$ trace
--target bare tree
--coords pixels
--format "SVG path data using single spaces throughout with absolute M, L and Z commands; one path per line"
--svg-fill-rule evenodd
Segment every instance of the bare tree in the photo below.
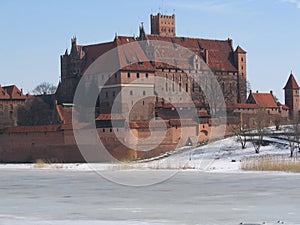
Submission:
M 232 133 L 236 136 L 236 141 L 241 144 L 242 149 L 245 149 L 248 140 L 249 134 L 249 130 L 247 126 L 247 124 L 243 123 L 242 117 L 242 113 L 239 122 L 231 125 L 231 129 Z
M 282 118 L 279 116 L 275 118 L 274 121 L 274 122 L 277 132 L 280 128 L 280 126 L 282 122 Z
M 50 94 L 54 94 L 56 90 L 56 86 L 53 85 L 53 84 L 46 82 L 44 82 L 42 83 L 35 87 L 35 88 L 33 91 L 32 90 L 33 94 L 37 95 Z
M 263 139 L 265 135 L 265 129 L 269 124 L 268 120 L 268 116 L 264 108 L 259 108 L 256 112 L 253 119 L 254 119 L 254 132 L 251 136 L 251 140 L 255 150 L 255 153 L 259 154 L 260 152 L 260 147 L 261 147 L 263 143 Z

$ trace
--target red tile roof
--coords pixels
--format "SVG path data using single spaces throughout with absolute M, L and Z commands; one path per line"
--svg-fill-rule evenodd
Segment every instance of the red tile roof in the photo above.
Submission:
M 245 55 L 246 51 L 244 50 L 239 46 L 238 46 L 235 51 L 235 52 L 240 53 L 244 53 Z
M 15 85 L 11 85 L 9 86 L 3 86 L 2 89 L 4 89 L 8 95 L 9 95 L 10 99 L 19 100 L 24 100 L 28 97 L 21 92 L 23 91 L 20 91 Z
M 110 56 L 118 59 L 118 61 L 114 60 L 118 67 L 124 70 L 129 70 L 154 71 L 155 69 L 150 62 L 139 42 L 134 37 L 118 36 L 111 42 L 93 45 L 83 46 L 82 48 L 85 53 L 85 64 L 83 70 L 84 71 L 99 57 L 116 47 L 116 55 Z M 147 38 L 151 41 L 163 41 L 182 46 L 188 49 L 199 56 L 205 61 L 208 59 L 207 63 L 210 68 L 215 71 L 232 71 L 236 73 L 237 69 L 234 65 L 233 58 L 233 50 L 231 41 L 227 40 L 213 40 L 179 37 L 162 37 L 155 35 L 147 35 Z M 179 55 L 174 51 L 173 45 L 166 45 L 159 48 L 159 56 L 170 59 L 169 65 L 170 64 L 183 68 L 187 69 L 191 67 L 190 57 L 190 53 L 181 51 L 181 55 Z M 156 62 L 156 68 L 166 67 L 165 66 L 164 62 Z M 111 64 L 112 59 L 108 57 L 104 63 L 108 65 Z M 240 52 L 246 52 L 239 47 L 236 49 Z M 201 65 L 206 68 L 207 65 Z
M 5 89 L 3 89 L 0 85 L 0 98 L 1 100 L 6 99 L 10 99 L 10 97 L 8 93 L 7 93 Z
M 230 109 L 257 109 L 258 107 L 259 106 L 255 104 L 245 103 L 243 104 L 238 104 L 228 105 L 227 108 Z
M 96 59 L 112 49 L 117 47 L 116 43 L 114 41 L 112 42 L 104 43 L 92 45 L 83 46 L 82 48 L 85 53 L 85 57 L 86 63 L 84 66 L 83 71 L 85 71 Z M 108 63 L 110 63 L 110 61 L 105 62 Z M 102 59 L 105 60 L 105 58 Z
M 297 83 L 293 74 L 290 74 L 289 78 L 284 88 L 285 89 L 299 89 L 299 85 Z
M 9 133 L 13 133 L 36 132 L 52 132 L 60 130 L 60 125 L 48 125 L 46 126 L 25 126 L 9 127 L 4 129 L 4 132 Z
M 63 121 L 63 124 L 72 124 L 72 108 L 68 107 L 64 107 L 60 105 L 56 105 L 56 109 L 61 121 Z
M 205 49 L 208 53 L 208 65 L 212 70 L 219 71 L 237 71 L 237 69 L 234 65 L 232 56 L 233 52 L 231 41 L 227 40 L 211 40 L 194 38 L 178 37 L 163 37 L 155 35 L 147 35 L 149 40 L 158 41 L 164 41 L 176 44 L 187 48 L 199 56 L 205 61 Z M 166 50 L 162 52 L 167 56 L 172 57 L 171 53 L 174 53 L 174 48 L 169 51 Z M 178 58 L 178 55 L 173 57 Z
M 131 129 L 141 129 L 139 128 L 149 129 L 150 127 L 150 123 L 146 121 L 147 122 L 130 122 L 129 124 Z M 166 127 L 169 128 L 169 124 L 168 121 L 165 121 L 165 123 L 163 123 L 160 121 L 155 121 L 151 124 L 153 124 L 154 128 L 162 128 Z
M 117 120 L 124 120 L 124 117 L 120 114 L 100 114 L 96 119 L 96 121 L 102 121 Z
M 109 69 L 113 68 L 132 71 L 154 71 L 154 67 L 150 63 L 143 50 L 135 38 L 131 37 L 120 36 L 115 38 L 115 40 L 111 42 L 93 45 L 83 46 L 82 48 L 85 53 L 85 58 L 86 62 L 84 66 L 83 71 L 84 71 L 99 57 L 110 51 L 110 52 L 107 56 L 102 58 L 101 61 L 104 65 L 112 65 L 108 67 Z M 113 60 L 114 66 L 112 63 Z
M 276 101 L 274 97 L 271 93 L 251 93 L 247 101 L 248 103 L 252 103 L 251 100 L 251 98 L 253 98 L 255 105 L 256 103 L 259 107 L 268 108 L 278 108 L 277 102 Z M 250 102 L 248 101 L 249 99 L 250 101 Z

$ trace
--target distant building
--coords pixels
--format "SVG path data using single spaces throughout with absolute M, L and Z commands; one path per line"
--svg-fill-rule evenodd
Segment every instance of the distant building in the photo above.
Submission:
M 284 88 L 285 96 L 285 103 L 289 108 L 289 115 L 291 119 L 295 119 L 298 118 L 299 112 L 299 87 L 293 74 L 291 73 L 287 82 Z
M 11 126 L 16 126 L 17 124 L 17 115 L 18 107 L 24 104 L 27 98 L 27 96 L 23 94 L 22 90 L 21 90 L 16 86 L 14 85 L 10 85 L 12 86 L 0 86 L 0 128 Z

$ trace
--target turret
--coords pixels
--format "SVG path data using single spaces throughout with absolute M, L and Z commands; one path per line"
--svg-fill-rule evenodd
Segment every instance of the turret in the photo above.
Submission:
M 170 37 L 174 37 L 176 36 L 175 27 L 175 17 L 174 13 L 172 16 L 163 15 L 159 13 L 156 15 L 152 15 L 150 16 L 151 22 L 151 34 L 153 35 L 166 36 Z
M 299 86 L 296 81 L 294 76 L 291 71 L 291 73 L 287 82 L 284 88 L 285 94 L 285 104 L 289 107 L 290 119 L 295 119 L 298 117 L 299 105 Z
M 238 83 L 238 103 L 243 103 L 246 101 L 247 95 L 247 71 L 246 54 L 247 54 L 239 45 L 234 52 L 234 62 L 236 69 L 237 67 L 238 75 L 237 79 Z M 229 38 L 229 44 L 232 44 L 232 40 L 231 42 Z

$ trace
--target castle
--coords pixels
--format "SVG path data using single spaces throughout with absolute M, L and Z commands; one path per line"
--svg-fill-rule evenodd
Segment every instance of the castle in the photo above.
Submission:
M 53 109 L 57 123 L 52 122 L 38 127 L 12 127 L 4 129 L 0 135 L 2 157 L 0 161 L 33 161 L 39 158 L 54 158 L 59 161 L 68 162 L 78 162 L 85 161 L 80 152 L 74 136 L 72 117 L 72 113 L 80 107 L 75 101 L 74 96 L 81 80 L 86 78 L 85 90 L 81 93 L 86 96 L 85 107 L 92 107 L 93 119 L 96 125 L 97 133 L 102 143 L 112 156 L 118 159 L 137 159 L 155 156 L 185 145 L 194 145 L 229 134 L 231 125 L 236 124 L 250 129 L 255 127 L 257 112 L 262 109 L 269 125 L 283 124 L 294 118 L 298 118 L 299 108 L 299 87 L 292 73 L 285 87 L 285 105 L 278 103 L 272 93 L 255 93 L 251 91 L 247 98 L 247 53 L 239 46 L 234 48 L 232 39 L 220 40 L 213 40 L 176 36 L 175 15 L 168 16 L 159 14 L 150 16 L 151 24 L 151 34 L 146 33 L 143 24 L 139 27 L 139 33 L 138 37 L 116 35 L 113 41 L 105 43 L 84 46 L 78 45 L 76 37 L 72 38 L 70 51 L 66 50 L 60 58 L 61 62 L 61 78 L 55 95 L 48 98 L 56 100 Z M 88 77 L 97 66 L 97 60 L 108 54 L 101 67 L 113 62 L 119 65 L 115 71 L 111 70 Z M 97 93 L 97 99 L 95 104 L 90 105 L 89 99 L 90 93 Z M 214 107 L 208 100 L 209 94 L 215 95 L 213 100 L 219 102 Z M 216 81 L 221 91 L 209 80 L 211 73 Z M 219 103 L 220 95 L 224 100 L 224 104 Z M 160 137 L 163 129 L 165 129 L 165 137 Z M 22 140 L 22 147 L 15 139 Z M 152 148 L 156 142 L 161 144 Z M 5 151 L 10 147 L 10 152 Z
M 77 45 L 76 38 L 72 38 L 72 44 L 70 54 L 67 49 L 61 57 L 61 80 L 58 89 L 58 99 L 59 103 L 71 103 L 78 83 L 80 79 L 89 66 L 99 57 L 109 51 L 120 46 L 131 43 L 136 49 L 131 49 L 132 53 L 118 51 L 117 59 L 129 61 L 132 54 L 138 57 L 139 62 L 121 69 L 115 74 L 116 78 L 115 85 L 121 85 L 134 81 L 134 79 L 146 77 L 150 79 L 154 77 L 162 77 L 176 82 L 183 87 L 187 87 L 187 92 L 193 95 L 193 99 L 195 103 L 201 94 L 198 87 L 193 86 L 194 81 L 190 79 L 184 79 L 187 75 L 186 71 L 193 71 L 199 74 L 199 78 L 209 70 L 201 64 L 206 64 L 215 75 L 223 91 L 226 103 L 230 104 L 243 103 L 246 101 L 247 87 L 246 83 L 247 77 L 247 70 L 246 53 L 239 45 L 234 51 L 232 39 L 222 40 L 211 40 L 195 38 L 181 37 L 177 37 L 175 31 L 175 15 L 169 16 L 159 14 L 151 16 L 151 34 L 146 34 L 144 27 L 141 24 L 139 37 L 118 36 L 111 42 L 85 46 Z M 150 63 L 154 53 L 151 46 L 143 47 L 138 41 L 163 41 L 178 45 L 188 49 L 195 54 L 193 59 L 188 62 L 188 65 L 184 65 L 185 68 L 177 68 L 174 66 L 158 63 Z M 110 103 L 114 100 L 113 94 L 121 90 L 107 89 L 108 100 L 100 97 L 101 104 Z M 162 51 L 167 55 L 172 53 L 170 46 L 166 46 Z M 170 96 L 178 94 L 178 90 L 166 90 Z M 157 86 L 150 91 L 156 93 Z M 161 103 L 156 100 L 156 104 Z M 144 64 L 141 62 L 147 60 Z M 176 56 L 171 57 L 176 58 Z

